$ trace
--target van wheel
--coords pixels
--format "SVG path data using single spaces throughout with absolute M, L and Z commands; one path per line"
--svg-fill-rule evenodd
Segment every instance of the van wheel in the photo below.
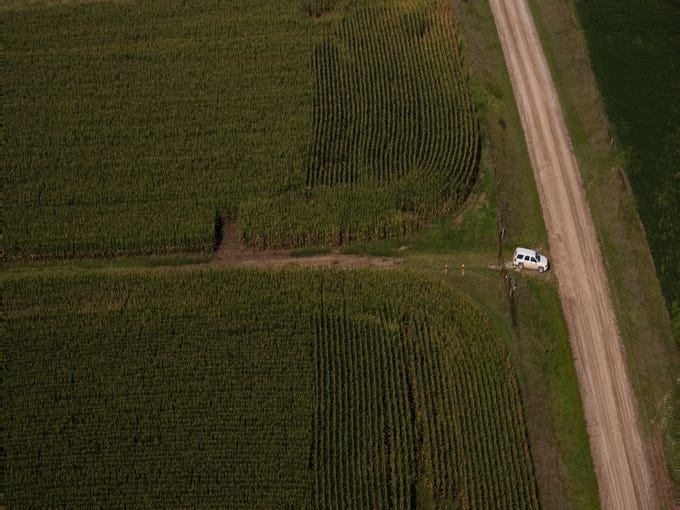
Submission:
M 521 262 L 517 264 L 517 266 L 519 270 L 523 270 L 524 268 L 523 262 L 522 264 Z
M 543 273 L 545 269 L 543 267 L 539 267 L 538 270 L 539 273 Z

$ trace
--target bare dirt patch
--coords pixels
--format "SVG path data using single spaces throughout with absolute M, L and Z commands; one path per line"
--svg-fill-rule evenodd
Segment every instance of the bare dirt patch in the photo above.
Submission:
M 333 249 L 327 254 L 304 256 L 293 256 L 291 250 L 255 250 L 245 247 L 239 240 L 238 225 L 234 222 L 226 222 L 223 227 L 221 241 L 219 246 L 210 262 L 214 266 L 237 267 L 280 267 L 289 266 L 312 267 L 333 267 L 343 269 L 348 269 L 365 267 L 389 269 L 399 266 L 402 262 L 398 259 L 385 257 L 359 256 L 341 254 L 337 249 Z

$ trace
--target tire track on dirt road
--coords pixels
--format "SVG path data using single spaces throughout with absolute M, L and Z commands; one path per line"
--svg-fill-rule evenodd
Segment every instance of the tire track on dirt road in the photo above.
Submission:
M 616 322 L 601 254 L 578 168 L 555 89 L 526 0 L 489 0 L 491 5 L 513 87 L 530 155 L 548 233 L 554 265 L 580 386 L 602 507 L 616 509 L 653 509 L 659 506 L 640 434 L 636 406 L 626 367 L 623 348 Z

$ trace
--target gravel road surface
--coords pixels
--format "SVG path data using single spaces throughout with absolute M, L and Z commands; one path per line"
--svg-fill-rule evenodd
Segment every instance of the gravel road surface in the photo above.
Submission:
M 636 405 L 627 372 L 621 339 L 618 331 L 601 255 L 580 175 L 552 79 L 526 0 L 490 0 L 524 129 L 548 233 L 553 266 L 556 274 L 581 390 L 602 507 L 606 509 L 654 509 L 659 505 L 655 492 L 645 451 L 640 435 Z

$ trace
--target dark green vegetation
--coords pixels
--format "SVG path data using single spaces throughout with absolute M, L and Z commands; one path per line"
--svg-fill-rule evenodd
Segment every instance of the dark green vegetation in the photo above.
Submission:
M 580 4 L 566 4 L 558 0 L 531 0 L 531 5 L 560 96 L 575 151 L 579 162 L 602 251 L 618 322 L 626 351 L 630 378 L 636 393 L 642 428 L 652 460 L 653 476 L 657 481 L 665 506 L 673 506 L 673 478 L 676 496 L 680 485 L 680 429 L 677 373 L 679 369 L 678 340 L 680 314 L 676 316 L 675 340 L 665 300 L 660 285 L 674 285 L 672 281 L 661 282 L 648 247 L 649 231 L 643 231 L 638 210 L 646 207 L 635 196 L 624 171 L 631 159 L 630 149 L 617 140 L 615 124 L 613 145 L 611 126 L 605 115 L 600 91 L 595 78 L 576 11 Z M 620 83 L 617 93 L 635 95 L 637 75 Z M 656 38 L 650 32 L 658 28 L 662 30 L 665 24 L 648 27 L 645 37 Z M 656 93 L 644 89 L 650 103 L 656 101 Z M 674 185 L 669 178 L 668 186 Z
M 239 219 L 243 241 L 257 247 L 338 244 L 352 240 L 390 237 L 419 227 L 434 214 L 455 207 L 466 197 L 474 177 L 478 150 L 477 126 L 458 55 L 459 47 L 447 2 L 339 2 L 323 6 L 324 17 L 312 16 L 301 2 L 252 2 L 246 7 L 233 2 L 159 2 L 104 3 L 3 12 L 5 57 L 5 122 L 3 240 L 5 257 L 12 259 L 208 251 L 213 248 L 215 217 Z
M 657 1 L 653 0 L 602 0 L 595 2 L 580 1 L 575 4 L 584 32 L 593 66 L 614 131 L 615 138 L 627 155 L 625 168 L 637 200 L 637 209 L 644 225 L 666 301 L 676 317 L 675 321 L 680 321 L 680 220 L 680 173 L 678 169 L 680 154 L 680 42 L 678 7 L 672 0 Z M 680 322 L 675 329 L 680 338 Z
M 220 506 L 229 500 L 231 507 L 328 507 L 375 508 L 456 503 L 465 508 L 537 508 L 537 498 L 517 386 L 502 343 L 479 311 L 451 286 L 402 272 L 263 272 L 236 270 L 185 272 L 116 271 L 4 276 L 5 370 L 3 383 L 8 504 L 13 507 L 129 506 L 139 508 Z
M 302 168 L 310 126 L 313 80 L 308 68 L 315 35 L 312 24 L 293 3 L 254 2 L 249 9 L 232 2 L 151 1 L 130 3 L 100 3 L 4 12 L 5 86 L 4 251 L 9 258 L 81 256 L 184 251 L 210 251 L 213 243 L 213 221 L 216 209 L 224 216 L 236 216 L 242 196 L 284 192 L 290 173 Z
M 510 327 L 505 283 L 494 269 L 499 202 L 509 239 L 545 243 L 541 214 L 506 76 L 495 75 L 487 91 L 475 91 L 475 103 L 491 126 L 479 136 L 460 55 L 475 52 L 490 67 L 501 52 L 466 51 L 454 25 L 451 3 L 443 0 L 323 0 L 288 2 L 57 2 L 50 0 L 11 0 L 1 7 L 5 56 L 3 212 L 3 300 L 4 491 L 9 507 L 98 506 L 296 508 L 305 506 L 515 508 L 537 507 L 536 484 L 542 506 L 595 507 L 597 494 L 568 344 L 554 285 L 519 281 L 518 328 Z M 200 269 L 217 236 L 212 224 L 235 218 L 252 246 L 293 245 L 300 259 L 329 251 L 320 246 L 361 239 L 345 246 L 349 251 L 399 255 L 414 273 L 263 272 Z M 463 208 L 458 209 L 479 168 L 481 175 Z M 141 256 L 87 259 L 81 257 L 133 253 Z M 493 41 L 494 25 L 487 19 L 483 35 Z M 436 214 L 432 227 L 411 232 Z M 477 137 L 492 137 L 481 152 Z M 479 304 L 474 310 L 460 288 Z

